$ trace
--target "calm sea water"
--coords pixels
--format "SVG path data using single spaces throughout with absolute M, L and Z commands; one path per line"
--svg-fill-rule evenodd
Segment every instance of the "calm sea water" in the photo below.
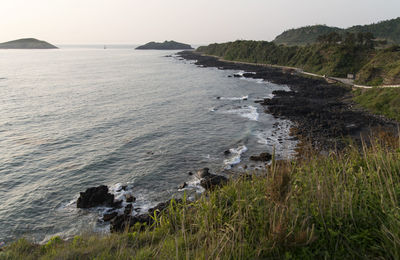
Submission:
M 288 156 L 294 143 L 286 140 L 288 122 L 278 121 L 266 113 L 254 100 L 265 97 L 270 97 L 273 90 L 287 88 L 266 82 L 228 77 L 237 71 L 223 71 L 211 68 L 200 68 L 189 62 L 166 56 L 175 53 L 170 51 L 137 51 L 130 49 L 97 49 L 68 48 L 56 50 L 0 50 L 0 241 L 8 242 L 23 235 L 38 242 L 44 241 L 54 235 L 72 236 L 84 232 L 108 230 L 106 226 L 100 222 L 98 210 L 77 210 L 75 204 L 79 193 L 89 187 L 104 184 L 111 187 L 119 183 L 132 183 L 137 201 L 135 207 L 147 208 L 178 194 L 177 186 L 184 181 L 193 181 L 187 173 L 203 167 L 210 167 L 215 173 L 232 166 L 240 169 L 239 161 L 246 162 L 249 156 L 264 151 L 272 151 L 275 145 L 279 156 Z M 226 149 L 231 149 L 231 156 L 223 155 Z M 281 125 L 280 129 L 272 126 L 277 122 Z

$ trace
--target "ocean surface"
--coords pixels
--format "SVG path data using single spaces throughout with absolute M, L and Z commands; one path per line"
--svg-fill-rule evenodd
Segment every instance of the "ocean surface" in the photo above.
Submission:
M 258 166 L 248 160 L 249 156 L 266 151 L 271 152 L 275 149 L 278 157 L 289 157 L 295 144 L 287 135 L 290 122 L 276 119 L 267 113 L 255 100 L 272 96 L 272 91 L 286 87 L 259 80 L 229 77 L 238 71 L 225 71 L 214 68 L 202 68 L 176 57 L 174 51 L 136 51 L 131 48 L 84 48 L 76 46 L 57 50 L 0 50 L 0 241 L 8 242 L 23 236 L 41 243 L 56 235 L 70 237 L 85 232 L 107 232 L 108 226 L 100 220 L 102 209 L 81 210 L 76 208 L 76 200 L 81 192 L 90 187 L 105 184 L 113 189 L 121 184 L 130 183 L 133 187 L 133 193 L 137 200 L 133 207 L 143 211 L 158 203 L 183 193 L 176 188 L 183 182 L 189 182 L 188 192 L 201 192 L 194 177 L 187 173 L 206 167 L 217 173 L 230 168 L 240 171 L 246 163 L 252 170 Z M 229 149 L 231 153 L 226 156 L 223 152 Z

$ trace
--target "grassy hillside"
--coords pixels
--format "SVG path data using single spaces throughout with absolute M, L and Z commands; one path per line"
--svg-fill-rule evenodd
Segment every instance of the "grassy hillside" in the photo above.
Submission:
M 323 42 L 311 45 L 303 46 L 290 46 L 276 45 L 275 43 L 263 41 L 238 41 L 219 44 L 212 44 L 207 46 L 199 47 L 197 51 L 210 55 L 218 56 L 227 60 L 278 65 L 297 67 L 302 69 L 308 72 L 335 77 L 346 77 L 348 73 L 357 74 L 356 83 L 368 85 L 391 85 L 400 84 L 400 47 L 395 45 L 389 48 L 377 50 L 368 42 L 358 43 L 352 40 L 355 36 L 349 33 L 341 43 L 333 42 Z
M 374 113 L 383 115 L 389 118 L 394 119 L 400 122 L 400 88 L 376 88 L 372 89 L 364 90 L 359 89 L 354 92 L 354 100 L 358 103 L 363 107 L 369 110 Z
M 378 51 L 370 61 L 365 65 L 362 68 L 357 75 L 357 81 L 369 85 L 379 85 L 400 84 L 400 46 L 393 46 L 393 47 L 383 50 Z
M 284 46 L 279 46 L 274 43 L 262 41 L 236 41 L 222 44 L 212 44 L 208 46 L 198 48 L 198 51 L 211 55 L 215 55 L 223 58 L 227 60 L 231 60 L 248 62 L 272 64 L 299 67 L 306 71 L 320 74 L 339 77 L 344 77 L 349 73 L 354 73 L 360 70 L 363 65 L 367 62 L 369 57 L 373 52 L 371 49 L 360 46 L 334 45 L 322 44 L 299 47 L 295 46 L 290 47 Z
M 278 44 L 293 45 L 302 45 L 311 44 L 317 42 L 318 37 L 325 34 L 333 32 L 337 32 L 343 34 L 347 32 L 354 33 L 364 32 L 363 33 L 369 32 L 376 36 L 379 39 L 385 39 L 390 44 L 400 44 L 400 16 L 399 18 L 383 21 L 376 23 L 368 25 L 359 25 L 344 29 L 322 25 L 308 26 L 295 29 L 288 30 L 279 35 L 275 38 L 274 42 Z
M 362 154 L 357 148 L 350 148 L 342 154 L 332 152 L 327 156 L 312 154 L 297 161 L 285 162 L 273 162 L 267 174 L 259 174 L 233 181 L 222 188 L 209 193 L 193 203 L 171 204 L 169 211 L 158 218 L 154 226 L 141 231 L 139 226 L 123 234 L 113 234 L 105 236 L 78 236 L 67 242 L 55 237 L 44 245 L 37 245 L 22 239 L 4 248 L 0 253 L 0 259 L 175 259 L 344 259 L 400 259 L 400 149 L 399 140 L 393 139 L 388 144 L 376 143 L 370 148 L 364 147 Z
M 316 42 L 319 36 L 331 33 L 332 32 L 338 32 L 338 33 L 343 31 L 343 29 L 335 27 L 331 27 L 324 25 L 315 25 L 313 26 L 307 26 L 295 29 L 286 30 L 286 31 L 279 35 L 274 39 L 274 43 L 278 44 L 282 44 L 291 46 L 312 44 Z

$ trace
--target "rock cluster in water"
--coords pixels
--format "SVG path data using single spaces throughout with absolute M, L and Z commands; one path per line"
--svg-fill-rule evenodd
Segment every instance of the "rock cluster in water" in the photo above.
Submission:
M 110 209 L 104 214 L 102 218 L 104 222 L 110 222 L 110 232 L 122 232 L 128 228 L 133 226 L 138 223 L 143 224 L 150 225 L 154 222 L 153 217 L 167 210 L 172 200 L 169 200 L 158 204 L 154 207 L 148 210 L 148 212 L 143 214 L 132 214 L 134 211 L 133 203 L 137 200 L 134 196 L 128 192 L 124 196 L 127 203 L 121 211 L 122 200 L 115 200 L 114 194 L 109 193 L 108 187 L 102 184 L 101 186 L 88 188 L 85 192 L 81 192 L 77 202 L 77 208 L 89 208 L 101 206 L 110 207 Z M 211 190 L 226 184 L 228 180 L 226 177 L 210 173 L 209 168 L 205 168 L 197 172 L 197 176 L 200 180 L 200 185 L 207 190 Z M 185 188 L 188 184 L 183 183 L 180 188 Z M 127 186 L 122 186 L 121 189 L 125 191 L 127 190 Z M 183 200 L 178 199 L 174 201 L 178 203 Z
M 113 207 L 117 206 L 121 202 L 115 202 L 114 199 L 114 195 L 110 193 L 109 192 L 108 187 L 104 185 L 100 185 L 102 186 L 88 188 L 85 192 L 81 192 L 79 197 L 77 201 L 77 207 L 80 208 L 88 208 L 100 206 Z

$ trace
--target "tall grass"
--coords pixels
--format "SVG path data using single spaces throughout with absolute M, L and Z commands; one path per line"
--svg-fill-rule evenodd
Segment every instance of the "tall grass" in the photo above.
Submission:
M 332 151 L 329 155 L 311 154 L 294 161 L 274 161 L 263 174 L 247 175 L 231 181 L 224 187 L 205 194 L 195 202 L 184 200 L 179 204 L 172 202 L 168 211 L 154 217 L 156 221 L 152 227 L 143 228 L 137 226 L 122 234 L 111 234 L 107 236 L 96 236 L 78 237 L 68 242 L 53 238 L 47 245 L 35 245 L 23 239 L 11 244 L 0 253 L 0 259 L 131 259 L 261 259 L 265 258 L 278 259 L 306 259 L 310 258 L 355 259 L 375 258 L 388 259 L 400 259 L 400 142 L 397 138 L 385 143 L 376 138 L 371 146 L 364 145 L 361 149 L 350 145 L 346 151 L 338 153 Z
M 355 91 L 353 91 L 354 95 L 354 100 L 358 103 L 363 107 L 369 110 L 374 113 L 383 115 L 389 118 L 394 119 L 400 122 L 400 88 L 373 88 L 364 90 L 358 89 Z

